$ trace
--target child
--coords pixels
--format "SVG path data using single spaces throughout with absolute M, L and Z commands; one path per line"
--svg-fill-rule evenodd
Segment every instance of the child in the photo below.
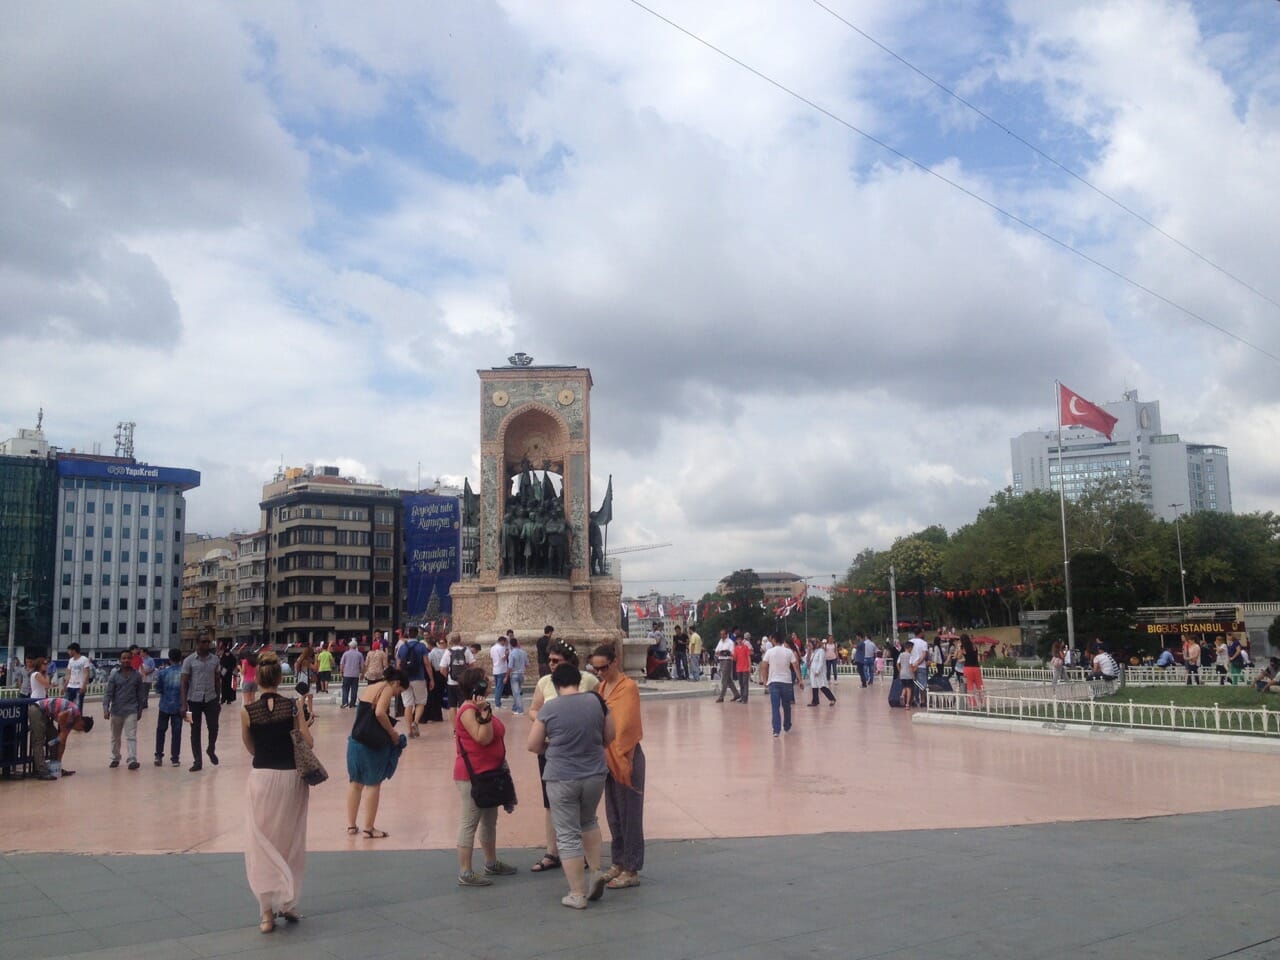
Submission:
M 912 704 L 912 698 L 915 685 L 913 677 L 913 672 L 910 665 L 910 648 L 908 645 L 898 656 L 897 661 L 899 678 L 901 679 L 901 700 L 903 708 L 910 708 Z
M 315 720 L 313 708 L 314 700 L 313 695 L 310 690 L 309 684 L 305 681 L 300 681 L 295 685 L 295 690 L 299 695 L 303 713 L 304 722 L 309 726 L 314 724 Z

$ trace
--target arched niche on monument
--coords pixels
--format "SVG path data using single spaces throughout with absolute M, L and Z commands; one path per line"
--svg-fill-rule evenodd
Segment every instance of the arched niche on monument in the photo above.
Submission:
M 567 495 L 565 470 L 570 434 L 567 424 L 556 412 L 538 404 L 530 404 L 515 412 L 503 423 L 500 433 L 504 481 L 501 486 L 498 572 L 501 577 L 528 576 L 562 578 L 568 577 L 572 568 L 573 527 L 566 508 Z

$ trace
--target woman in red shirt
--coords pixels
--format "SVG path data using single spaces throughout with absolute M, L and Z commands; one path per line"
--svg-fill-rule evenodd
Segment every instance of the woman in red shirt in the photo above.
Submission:
M 734 667 L 740 690 L 740 702 L 745 704 L 747 702 L 750 683 L 751 664 L 753 649 L 748 636 L 744 634 L 737 642 L 734 648 Z
M 458 687 L 463 701 L 458 711 L 455 724 L 457 754 L 452 775 L 461 800 L 461 819 L 457 840 L 459 870 L 458 883 L 462 886 L 490 886 L 492 876 L 507 876 L 517 872 L 516 868 L 498 859 L 496 851 L 496 827 L 498 807 L 479 809 L 472 799 L 467 761 L 475 774 L 501 769 L 505 761 L 505 727 L 487 702 L 488 680 L 483 668 L 469 667 L 458 680 Z M 473 852 L 477 828 L 485 864 L 482 876 L 473 871 Z

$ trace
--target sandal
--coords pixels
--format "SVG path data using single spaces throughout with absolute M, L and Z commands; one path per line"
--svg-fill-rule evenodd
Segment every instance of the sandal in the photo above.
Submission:
M 559 856 L 550 854 L 546 854 L 537 862 L 530 867 L 530 871 L 536 873 L 562 869 L 562 863 Z
M 348 836 L 352 836 L 357 835 L 360 831 L 357 826 L 349 826 L 346 831 Z
M 380 839 L 389 837 L 389 833 L 376 828 L 363 830 L 364 837 L 371 839 Z
M 261 917 L 259 926 L 260 932 L 264 934 L 272 932 L 275 927 L 275 920 L 274 915 L 267 915 L 265 914 Z
M 623 872 L 619 865 L 614 864 L 603 875 L 606 881 L 611 881 L 618 877 Z
M 278 916 L 291 924 L 300 922 L 301 916 L 294 910 L 290 910 L 288 911 L 281 911 Z
M 634 887 L 640 885 L 640 879 L 637 874 L 631 874 L 621 873 L 616 877 L 609 881 L 606 885 L 608 889 L 614 890 Z

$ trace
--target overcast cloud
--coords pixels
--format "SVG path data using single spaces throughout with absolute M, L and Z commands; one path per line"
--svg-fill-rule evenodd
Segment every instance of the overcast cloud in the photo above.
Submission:
M 513 350 L 593 370 L 593 500 L 613 474 L 616 502 L 610 545 L 673 542 L 673 548 L 625 557 L 626 587 L 696 594 L 741 565 L 819 575 L 842 572 L 857 551 L 935 522 L 954 530 L 1010 480 L 1008 437 L 1052 423 L 1054 378 L 1099 402 L 1133 389 L 1161 403 L 1165 429 L 1229 447 L 1236 509 L 1278 509 L 1280 385 L 1276 363 L 1083 260 L 817 112 L 625 0 L 455 0 L 418 8 L 396 4 L 27 6 L 13 11 L 0 46 L 0 304 L 0 434 L 31 425 L 40 406 L 51 443 L 109 448 L 116 420 L 136 420 L 139 458 L 203 471 L 203 486 L 189 495 L 191 531 L 254 529 L 261 484 L 279 464 L 328 463 L 393 486 L 478 476 L 477 369 L 502 364 Z M 1280 355 L 1280 230 L 1280 8 L 1271 0 L 1093 0 L 1077 3 L 826 0 L 833 9 L 1265 296 L 1248 291 L 976 117 L 812 3 L 789 0 L 653 2 L 665 16 L 959 185 L 1272 353 Z

